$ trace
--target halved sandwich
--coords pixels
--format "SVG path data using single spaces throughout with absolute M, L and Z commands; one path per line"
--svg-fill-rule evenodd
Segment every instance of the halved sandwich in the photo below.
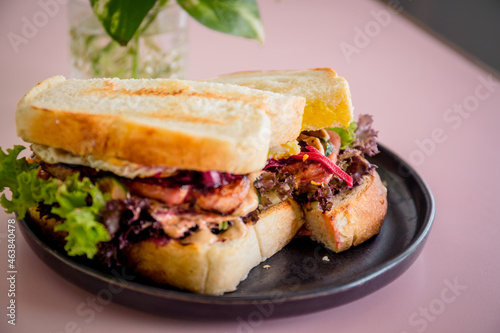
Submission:
M 7 210 L 36 223 L 53 242 L 61 244 L 70 255 L 85 256 L 106 265 L 124 265 L 132 268 L 139 274 L 155 281 L 199 293 L 218 295 L 233 290 L 252 268 L 278 251 L 291 240 L 304 223 L 303 213 L 299 205 L 291 198 L 258 212 L 258 222 L 252 217 L 259 204 L 254 182 L 266 165 L 269 148 L 289 142 L 299 135 L 305 99 L 231 85 L 175 80 L 122 80 L 114 79 L 70 80 L 57 76 L 43 81 L 29 91 L 18 104 L 16 115 L 17 134 L 32 146 L 33 156 L 27 159 L 18 157 L 24 147 L 18 146 L 0 155 L 0 191 L 10 187 L 12 199 L 2 196 L 2 204 Z
M 306 223 L 300 234 L 309 236 L 335 252 L 344 251 L 367 240 L 379 232 L 387 211 L 387 191 L 376 171 L 376 166 L 370 164 L 365 157 L 378 153 L 375 137 L 378 133 L 371 128 L 372 116 L 361 115 L 357 122 L 353 121 L 353 110 L 349 88 L 346 80 L 338 76 L 331 68 L 319 68 L 310 70 L 240 72 L 206 80 L 212 82 L 235 84 L 265 91 L 276 92 L 290 96 L 302 96 L 306 98 L 306 102 L 300 134 L 293 140 L 281 145 L 272 147 L 265 170 L 257 179 L 256 186 L 262 199 L 258 210 L 253 214 L 257 220 L 259 211 L 292 198 L 300 203 L 305 213 Z

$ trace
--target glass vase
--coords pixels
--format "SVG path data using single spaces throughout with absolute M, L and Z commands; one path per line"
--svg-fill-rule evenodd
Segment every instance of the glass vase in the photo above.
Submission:
M 140 34 L 136 34 L 126 46 L 122 46 L 117 42 L 111 39 L 93 12 L 89 0 L 70 0 L 68 4 L 68 13 L 70 32 L 71 77 L 78 78 L 116 77 L 121 78 L 185 78 L 186 74 L 187 48 L 187 14 L 172 0 L 164 7 L 154 7 L 148 14 L 139 28 Z

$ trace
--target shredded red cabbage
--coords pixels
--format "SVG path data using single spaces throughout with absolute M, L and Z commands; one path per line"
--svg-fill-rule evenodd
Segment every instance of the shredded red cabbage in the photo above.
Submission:
M 340 151 L 337 164 L 332 163 L 329 159 L 314 148 L 306 145 L 305 142 L 299 142 L 303 152 L 285 159 L 279 160 L 270 159 L 261 175 L 254 184 L 259 191 L 261 202 L 260 210 L 272 204 L 277 195 L 282 201 L 292 197 L 308 210 L 313 202 L 318 202 L 323 212 L 329 211 L 332 206 L 333 197 L 341 191 L 348 189 L 348 186 L 357 186 L 362 177 L 373 171 L 377 167 L 368 162 L 364 157 L 365 155 L 372 156 L 379 152 L 376 142 L 377 132 L 372 129 L 373 118 L 369 115 L 361 115 L 357 123 L 357 128 L 355 132 L 356 138 L 350 146 Z M 295 182 L 294 175 L 283 172 L 285 166 L 295 163 L 307 165 L 307 163 L 317 163 L 321 164 L 326 171 L 337 176 L 332 178 L 328 184 L 324 183 L 317 185 L 311 183 L 306 186 L 299 187 Z M 258 219 L 258 212 L 248 215 L 248 220 L 254 222 Z
M 207 172 L 203 172 L 202 175 L 203 183 L 205 187 L 210 188 L 215 188 L 219 187 L 224 184 L 223 183 L 223 179 L 226 180 L 230 177 L 223 177 L 221 173 L 216 171 L 209 171 Z
M 288 160 L 287 159 L 279 160 L 272 159 L 268 159 L 267 164 L 264 168 L 264 170 L 267 170 L 271 168 L 280 167 L 286 165 Z
M 291 156 L 290 158 L 303 160 L 307 155 L 307 159 L 309 159 L 321 163 L 323 167 L 325 167 L 326 171 L 330 173 L 335 175 L 346 182 L 349 186 L 353 186 L 352 178 L 334 163 L 315 148 L 316 147 L 308 146 L 305 148 L 310 152 L 302 152 L 296 155 Z
M 196 171 L 180 171 L 179 173 L 173 176 L 165 178 L 152 177 L 143 179 L 140 181 L 166 186 L 172 186 L 191 185 L 196 188 L 208 190 L 220 187 L 228 184 L 237 179 L 241 179 L 243 175 L 234 174 L 215 171 L 200 172 Z

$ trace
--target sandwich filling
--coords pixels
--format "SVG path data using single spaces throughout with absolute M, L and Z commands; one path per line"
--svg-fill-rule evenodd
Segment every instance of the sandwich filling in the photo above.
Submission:
M 320 207 L 324 212 L 331 209 L 331 199 L 339 192 L 356 186 L 361 178 L 376 168 L 363 157 L 378 153 L 375 138 L 377 133 L 371 128 L 372 120 L 371 116 L 361 116 L 358 121 L 346 127 L 303 132 L 296 141 L 271 150 L 266 167 L 260 173 L 243 175 L 209 171 L 204 172 L 164 167 L 147 167 L 121 160 L 96 156 L 77 156 L 61 150 L 34 144 L 32 148 L 34 155 L 28 160 L 17 157 L 25 147 L 17 146 L 6 154 L 0 151 L 0 190 L 9 187 L 12 193 L 10 201 L 4 194 L 0 201 L 8 212 L 18 212 L 21 219 L 29 208 L 36 206 L 41 217 L 53 217 L 60 222 L 53 230 L 67 233 L 65 248 L 70 255 L 85 255 L 107 265 L 124 265 L 122 250 L 130 245 L 146 240 L 152 240 L 160 245 L 175 239 L 183 244 L 225 241 L 244 234 L 248 223 L 255 223 L 263 210 L 289 199 L 297 200 L 305 209 Z
M 112 240 L 99 245 L 98 258 L 111 265 L 121 263 L 120 251 L 126 246 L 152 237 L 163 242 L 173 239 L 182 240 L 184 244 L 194 240 L 206 242 L 212 242 L 218 240 L 216 236 L 241 223 L 241 217 L 246 216 L 257 208 L 258 202 L 256 191 L 252 184 L 255 175 L 238 175 L 214 171 L 202 172 L 182 170 L 169 171 L 169 176 L 164 178 L 160 172 L 151 177 L 121 177 L 111 172 L 80 165 L 60 163 L 48 163 L 36 155 L 39 162 L 38 178 L 47 180 L 53 178 L 63 181 L 76 174 L 81 178 L 87 178 L 99 185 L 103 179 L 113 179 L 109 187 L 101 186 L 105 192 L 112 193 L 111 200 L 107 201 L 101 213 L 101 222 L 106 228 Z M 193 234 L 198 234 L 206 236 L 193 236 Z M 38 147 L 33 151 L 39 151 Z
M 372 156 L 378 153 L 376 142 L 377 132 L 372 129 L 373 118 L 368 115 L 361 115 L 358 120 L 345 127 L 302 132 L 298 139 L 299 152 L 291 155 L 281 154 L 279 159 L 276 154 L 272 155 L 265 168 L 254 184 L 259 192 L 260 198 L 259 208 L 251 216 L 252 220 L 257 220 L 260 211 L 291 198 L 297 201 L 306 209 L 320 207 L 324 213 L 332 208 L 332 198 L 341 191 L 352 189 L 358 185 L 362 177 L 368 174 L 377 167 L 366 160 L 364 156 Z
M 123 265 L 122 250 L 127 246 L 148 239 L 164 244 L 174 238 L 184 244 L 225 241 L 241 235 L 247 231 L 242 218 L 258 208 L 258 196 L 253 184 L 257 174 L 233 174 L 214 171 L 204 172 L 163 167 L 147 167 L 121 160 L 90 156 L 77 156 L 59 149 L 33 144 L 32 148 L 34 155 L 28 159 L 17 157 L 25 147 L 19 146 L 0 154 L 0 188 L 10 187 L 12 194 L 10 201 L 3 194 L 2 205 L 10 212 L 19 212 L 19 218 L 24 218 L 27 208 L 36 207 L 41 218 L 50 217 L 60 222 L 53 230 L 67 233 L 65 250 L 71 255 L 83 255 L 109 265 Z

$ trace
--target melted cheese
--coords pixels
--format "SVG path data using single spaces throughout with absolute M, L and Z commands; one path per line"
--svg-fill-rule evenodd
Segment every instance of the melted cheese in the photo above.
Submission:
M 351 108 L 349 104 L 344 100 L 335 107 L 326 104 L 321 100 L 309 100 L 307 99 L 302 121 L 302 130 L 316 130 L 331 126 L 335 124 L 340 124 L 347 127 L 352 120 Z
M 277 160 L 279 159 L 283 159 L 291 156 L 300 153 L 300 147 L 297 140 L 293 141 L 291 141 L 286 143 L 279 146 L 275 146 L 270 148 L 268 154 L 268 158 L 272 158 Z
M 153 167 L 141 165 L 117 158 L 97 157 L 91 155 L 79 156 L 61 149 L 35 144 L 31 147 L 34 153 L 41 158 L 45 162 L 51 164 L 60 163 L 85 166 L 93 168 L 97 170 L 108 171 L 120 176 L 131 179 L 137 177 L 144 178 L 159 175 L 162 177 L 167 177 L 174 174 L 176 170 L 175 168 L 167 167 Z

